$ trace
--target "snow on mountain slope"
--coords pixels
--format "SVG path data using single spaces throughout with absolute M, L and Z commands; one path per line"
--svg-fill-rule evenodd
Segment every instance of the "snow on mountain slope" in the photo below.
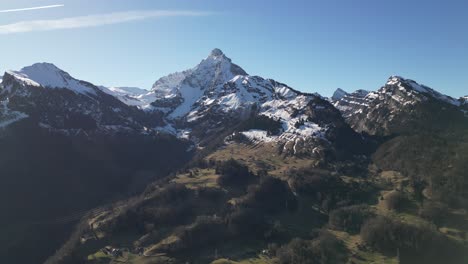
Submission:
M 374 95 L 367 96 L 371 93 L 365 90 L 358 90 L 352 93 L 347 93 L 342 96 L 338 99 L 332 99 L 333 105 L 342 112 L 344 117 L 349 116 L 363 108 L 368 106 L 369 103 L 373 98 Z M 338 92 L 341 96 L 342 93 L 339 90 Z
M 286 103 L 303 94 L 278 82 L 256 76 L 249 76 L 246 72 L 236 65 L 219 49 L 214 49 L 207 58 L 194 68 L 162 78 L 155 83 L 152 90 L 157 98 L 153 106 L 159 109 L 168 108 L 169 118 L 184 118 L 189 122 L 194 122 L 209 114 L 224 114 L 232 112 L 243 113 L 247 114 L 252 106 L 261 106 L 263 112 L 275 107 L 280 110 Z
M 442 120 L 437 119 L 437 115 L 442 115 L 444 111 L 460 111 L 461 101 L 440 93 L 424 85 L 419 84 L 415 81 L 398 76 L 391 76 L 388 80 L 385 85 L 375 92 L 371 92 L 364 96 L 355 96 L 349 100 L 348 95 L 333 103 L 339 109 L 354 129 L 372 134 L 387 135 L 394 133 L 404 132 L 428 126 L 431 122 L 442 123 Z M 430 108 L 435 112 L 428 115 L 425 111 Z
M 290 88 L 273 80 L 264 79 L 258 76 L 238 75 L 231 80 L 211 90 L 203 95 L 188 115 L 188 121 L 191 122 L 196 120 L 202 117 L 210 111 L 213 112 L 228 113 L 232 111 L 241 110 L 249 111 L 253 105 L 260 105 L 268 102 L 272 102 L 273 100 L 282 99 L 288 100 L 298 95 L 298 93 L 293 92 Z
M 296 91 L 284 84 L 257 76 L 251 76 L 234 63 L 219 49 L 214 49 L 207 58 L 194 68 L 159 79 L 155 84 L 152 91 L 157 98 L 152 104 L 153 109 L 160 109 L 167 113 L 168 120 L 172 120 L 177 130 L 190 128 L 194 137 L 200 137 L 206 133 L 214 133 L 222 131 L 224 126 L 232 126 L 250 117 L 252 113 L 269 117 L 280 122 L 284 130 L 275 140 L 286 140 L 301 137 L 322 137 L 328 129 L 311 121 L 308 115 L 299 112 L 307 107 L 311 99 L 320 98 L 318 94 L 307 94 Z M 268 140 L 263 135 L 262 140 Z M 260 132 L 252 135 L 260 135 Z
M 260 114 L 270 117 L 274 119 L 279 119 L 282 123 L 284 132 L 282 137 L 288 137 L 301 136 L 305 137 L 315 135 L 320 131 L 324 132 L 326 129 L 313 122 L 308 121 L 309 117 L 307 114 L 303 113 L 299 114 L 295 112 L 299 109 L 305 109 L 312 97 L 305 95 L 298 95 L 296 98 L 286 101 L 279 99 L 269 101 L 261 105 Z
M 152 88 L 152 92 L 153 90 L 157 95 L 158 93 L 158 97 L 165 98 L 169 98 L 174 96 L 177 95 L 177 89 L 180 88 L 181 84 L 184 80 L 191 72 L 191 70 L 189 70 L 182 72 L 178 72 L 170 74 L 167 76 L 163 77 L 156 81 Z
M 13 76 L 20 81 L 25 84 L 31 86 L 41 86 L 46 88 L 61 89 L 68 89 L 81 94 L 89 94 L 96 95 L 96 90 L 92 86 L 87 83 L 77 80 L 72 77 L 67 73 L 58 68 L 54 65 L 49 63 L 38 63 L 31 66 L 25 67 L 19 71 L 8 71 L 7 73 Z
M 282 138 L 307 137 L 317 135 L 325 129 L 312 122 L 307 121 L 309 117 L 303 114 L 298 114 L 298 109 L 304 109 L 313 98 L 317 97 L 317 95 L 307 94 L 300 93 L 285 85 L 269 79 L 264 79 L 257 76 L 242 76 L 238 75 L 223 85 L 211 90 L 209 96 L 204 96 L 198 101 L 196 106 L 188 115 L 188 122 L 198 123 L 206 117 L 213 118 L 213 116 L 234 115 L 240 120 L 247 118 L 254 109 L 258 115 L 263 115 L 281 122 L 283 129 Z M 301 122 L 301 126 L 296 125 Z
M 130 95 L 135 96 L 142 95 L 148 93 L 148 90 L 142 89 L 143 88 L 131 87 L 109 87 L 108 89 L 113 92 L 117 94 L 124 95 Z
M 154 127 L 165 124 L 160 113 L 146 113 L 134 107 L 130 107 L 122 102 L 114 95 L 118 92 L 125 92 L 125 89 L 104 92 L 92 84 L 72 78 L 69 74 L 50 64 L 43 63 L 24 68 L 20 71 L 7 71 L 4 76 L 0 91 L 0 101 L 4 102 L 8 109 L 25 114 L 30 116 L 32 122 L 37 123 L 44 127 L 65 132 L 82 129 L 89 131 L 134 131 L 138 133 L 147 131 L 147 127 Z M 139 92 L 134 89 L 126 89 L 135 92 Z
M 305 94 L 301 93 L 281 83 L 257 76 L 250 76 L 242 68 L 235 64 L 220 49 L 214 49 L 209 56 L 196 66 L 188 70 L 171 74 L 156 81 L 151 91 L 145 94 L 141 94 L 136 96 L 107 90 L 126 104 L 137 106 L 142 109 L 150 111 L 159 110 L 166 114 L 166 118 L 178 128 L 171 126 L 157 129 L 176 134 L 183 134 L 187 136 L 188 127 L 196 127 L 208 131 L 220 126 L 220 122 L 227 122 L 227 120 L 243 120 L 248 118 L 253 108 L 260 115 L 264 115 L 281 121 L 283 125 L 284 135 L 288 137 L 301 136 L 310 136 L 316 134 L 324 129 L 310 122 L 305 121 L 300 128 L 295 125 L 308 117 L 299 115 L 292 117 L 298 110 L 304 108 L 310 100 L 319 95 Z
M 235 64 L 228 58 L 224 54 L 221 50 L 215 48 L 208 57 L 195 67 L 186 71 L 169 75 L 158 80 L 154 85 L 152 89 L 156 99 L 153 105 L 167 112 L 170 112 L 169 117 L 174 119 L 183 117 L 189 113 L 193 106 L 204 94 L 208 94 L 211 90 L 225 83 L 233 78 L 237 75 L 247 75 L 245 71 Z
M 130 106 L 135 106 L 143 110 L 151 108 L 151 104 L 156 98 L 154 94 L 148 90 L 134 87 L 109 87 L 99 86 L 98 88 L 104 92 L 115 97 L 124 103 Z
M 460 105 L 459 101 L 449 96 L 442 94 L 435 90 L 424 85 L 419 84 L 411 79 L 406 79 L 402 77 L 398 76 L 391 76 L 388 81 L 386 85 L 391 86 L 397 86 L 400 91 L 405 91 L 410 96 L 414 93 L 420 93 L 424 95 L 429 96 L 434 98 L 456 106 Z
M 166 76 L 156 81 L 151 91 L 136 88 L 120 87 L 97 87 L 91 84 L 74 79 L 70 75 L 51 64 L 43 63 L 26 67 L 19 71 L 8 71 L 4 80 L 5 87 L 1 93 L 3 99 L 9 99 L 8 106 L 17 111 L 32 114 L 49 127 L 62 128 L 86 127 L 86 129 L 99 129 L 103 127 L 131 127 L 136 129 L 164 131 L 186 138 L 197 140 L 207 134 L 213 134 L 234 128 L 240 123 L 254 116 L 265 116 L 279 123 L 282 129 L 276 140 L 286 140 L 314 137 L 326 139 L 325 135 L 335 121 L 324 122 L 325 117 L 318 112 L 334 109 L 332 105 L 318 95 L 298 92 L 284 84 L 257 76 L 250 76 L 241 68 L 235 64 L 220 49 L 214 49 L 209 56 L 192 69 Z M 316 114 L 322 118 L 314 118 Z
M 353 93 L 345 95 L 341 99 L 333 101 L 334 106 L 340 110 L 343 113 L 344 117 L 348 117 L 352 115 L 361 113 L 366 108 L 375 101 L 389 100 L 396 104 L 393 110 L 398 111 L 398 106 L 413 105 L 419 102 L 427 100 L 431 98 L 456 106 L 460 105 L 461 101 L 440 93 L 426 86 L 419 84 L 415 81 L 398 76 L 391 76 L 382 88 L 374 92 L 370 92 L 363 90 L 359 90 Z

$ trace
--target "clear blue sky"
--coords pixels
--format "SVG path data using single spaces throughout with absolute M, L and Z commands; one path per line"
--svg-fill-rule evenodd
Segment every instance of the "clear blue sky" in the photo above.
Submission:
M 37 62 L 52 62 L 76 77 L 98 84 L 110 86 L 136 86 L 149 89 L 154 81 L 169 73 L 186 69 L 195 65 L 217 46 L 250 74 L 276 79 L 302 91 L 313 92 L 329 95 L 338 87 L 348 90 L 363 89 L 375 90 L 384 84 L 388 77 L 395 74 L 410 78 L 456 97 L 468 94 L 468 1 L 394 0 L 390 1 L 370 0 L 291 0 L 287 1 L 259 0 L 98 0 L 17 0 L 0 2 L 0 10 L 62 4 L 66 6 L 46 9 L 0 13 L 0 71 L 19 68 Z M 94 27 L 69 28 L 46 31 L 39 30 L 37 25 L 25 22 L 26 32 L 16 33 L 5 33 L 5 28 L 10 29 L 13 23 L 35 20 L 54 20 L 63 18 L 72 19 L 66 23 L 97 23 Z M 73 18 L 100 14 L 112 17 L 108 25 L 97 25 L 104 19 L 99 16 L 75 22 Z M 170 10 L 174 12 L 173 16 L 163 18 L 149 11 Z M 127 11 L 134 11 L 133 16 L 146 16 L 124 22 Z M 179 11 L 191 11 L 198 15 L 183 13 Z

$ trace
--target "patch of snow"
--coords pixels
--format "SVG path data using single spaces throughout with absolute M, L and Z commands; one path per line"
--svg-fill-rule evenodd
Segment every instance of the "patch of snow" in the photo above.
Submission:
M 261 142 L 272 142 L 276 140 L 276 137 L 274 136 L 268 136 L 268 132 L 263 130 L 254 129 L 250 129 L 252 130 L 242 132 L 240 133 L 247 137 L 250 141 L 256 142 L 260 141 Z
M 287 99 L 290 99 L 296 96 L 297 94 L 296 92 L 292 91 L 293 90 L 288 87 L 284 86 L 280 85 L 282 86 L 275 87 L 275 92 L 281 96 Z
M 38 87 L 42 86 L 40 84 L 30 79 L 29 78 L 28 76 L 19 72 L 9 71 L 7 71 L 7 73 L 15 77 L 18 81 L 24 85 L 29 86 L 33 86 Z
M 378 93 L 374 92 L 370 92 L 367 96 L 366 94 L 366 98 L 368 98 L 372 100 L 377 98 L 379 97 Z
M 179 105 L 169 116 L 169 117 L 174 118 L 178 118 L 183 116 L 190 112 L 191 109 L 193 104 L 200 99 L 204 92 L 201 88 L 202 87 L 194 87 L 185 84 L 180 87 L 179 92 L 180 93 L 183 100 L 182 104 Z
M 312 97 L 305 95 L 298 95 L 292 100 L 274 100 L 268 101 L 261 105 L 260 114 L 264 115 L 281 122 L 283 127 L 283 131 L 278 138 L 280 140 L 291 140 L 299 138 L 316 137 L 325 138 L 325 133 L 328 129 L 318 126 L 320 125 L 307 121 L 307 115 L 300 115 L 292 117 L 295 110 L 305 108 Z M 296 127 L 299 122 L 304 124 L 298 127 Z
M 190 139 L 191 130 L 189 129 L 185 129 L 183 130 L 179 130 L 177 133 L 177 137 L 179 138 L 186 139 Z

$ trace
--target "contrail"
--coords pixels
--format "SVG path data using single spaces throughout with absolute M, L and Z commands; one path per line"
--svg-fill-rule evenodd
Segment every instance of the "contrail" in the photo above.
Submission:
M 64 7 L 64 4 L 59 4 L 57 5 L 50 5 L 46 6 L 32 7 L 28 8 L 14 9 L 4 10 L 0 10 L 0 13 L 19 12 L 22 11 L 27 11 L 43 9 L 55 8 L 60 7 Z
M 0 35 L 7 34 L 27 32 L 38 31 L 44 31 L 64 29 L 86 28 L 123 23 L 128 22 L 145 20 L 153 18 L 174 17 L 194 17 L 212 15 L 208 12 L 193 11 L 173 10 L 149 10 L 145 11 L 136 11 L 122 12 L 74 17 L 46 20 L 38 20 L 22 21 L 10 24 L 0 25 Z

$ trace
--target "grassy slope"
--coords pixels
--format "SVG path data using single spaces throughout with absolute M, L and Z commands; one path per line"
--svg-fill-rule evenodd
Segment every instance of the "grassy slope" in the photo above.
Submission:
M 223 147 L 213 153 L 206 158 L 208 160 L 217 160 L 221 161 L 225 160 L 234 159 L 242 162 L 246 165 L 254 172 L 261 170 L 267 170 L 270 175 L 277 177 L 284 178 L 286 177 L 285 173 L 291 169 L 304 168 L 316 163 L 318 161 L 306 158 L 286 157 L 278 154 L 278 146 L 272 143 L 258 144 L 251 145 L 240 143 L 233 143 L 235 144 L 230 144 Z
M 260 145 L 230 144 L 209 155 L 205 160 L 212 160 L 219 161 L 233 158 L 247 165 L 254 172 L 267 169 L 271 175 L 276 177 L 286 179 L 286 172 L 291 169 L 303 168 L 314 164 L 315 160 L 286 157 L 276 154 L 276 146 L 269 144 Z M 372 205 L 377 214 L 399 219 L 410 224 L 416 225 L 428 222 L 418 216 L 417 205 L 401 212 L 390 211 L 386 208 L 383 201 L 379 199 L 381 195 L 385 197 L 394 189 L 408 191 L 407 178 L 397 171 L 382 171 L 367 179 L 356 178 L 345 176 L 341 177 L 347 182 L 358 181 L 370 181 L 380 183 L 385 182 L 386 186 L 376 197 L 377 204 Z M 293 236 L 302 236 L 318 226 L 315 220 L 320 214 L 306 196 L 300 196 L 300 210 L 295 214 L 284 213 L 277 216 L 271 221 L 279 221 L 284 228 Z M 232 242 L 220 247 L 216 250 L 220 259 L 212 263 L 218 264 L 225 263 L 241 264 L 254 263 L 272 263 L 272 260 L 264 256 L 258 255 L 266 245 L 262 243 L 245 243 L 241 244 Z M 337 238 L 343 241 L 350 253 L 349 263 L 389 263 L 397 263 L 396 258 L 383 255 L 360 245 L 364 244 L 359 235 L 352 235 L 345 232 L 330 230 Z M 179 174 L 171 181 L 185 185 L 192 190 L 204 187 L 215 188 L 221 188 L 217 183 L 218 176 L 213 169 L 194 169 L 189 173 Z M 444 233 L 463 230 L 463 226 L 467 219 L 467 215 L 464 211 L 460 212 L 462 225 L 458 222 L 458 226 L 450 222 L 445 226 L 438 229 Z M 153 257 L 136 256 L 130 254 L 125 263 L 158 263 L 161 257 Z M 201 251 L 201 258 L 208 260 L 215 256 L 212 248 Z M 115 263 L 116 259 L 101 258 L 102 263 Z M 251 252 L 254 256 L 244 256 L 246 252 Z M 95 247 L 93 251 L 98 253 L 99 247 Z M 132 242 L 136 238 L 130 238 L 128 243 Z M 225 256 L 229 256 L 229 259 L 221 259 Z M 91 253 L 90 258 L 97 257 Z M 90 261 L 90 263 L 101 263 L 101 262 Z M 376 172 L 375 167 L 371 172 Z M 157 247 L 158 243 L 153 245 Z
M 180 174 L 172 181 L 180 184 L 184 184 L 187 188 L 194 189 L 203 187 L 214 188 L 220 188 L 217 182 L 219 175 L 216 174 L 214 169 L 197 169 L 191 171 L 191 175 L 190 173 Z

